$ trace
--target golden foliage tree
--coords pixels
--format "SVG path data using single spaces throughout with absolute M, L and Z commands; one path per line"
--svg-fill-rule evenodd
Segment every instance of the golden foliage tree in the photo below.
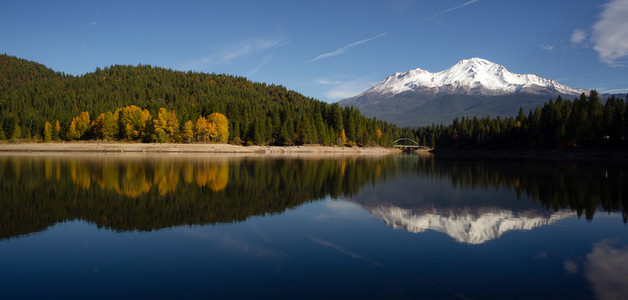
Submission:
M 154 130 L 155 135 L 153 139 L 158 142 L 173 142 L 177 136 L 179 131 L 179 123 L 175 111 L 169 111 L 164 108 L 160 108 L 158 112 L 157 118 L 153 120 Z
M 194 139 L 194 123 L 190 120 L 189 120 L 185 122 L 183 126 L 182 138 L 183 142 L 188 143 L 192 142 Z
M 209 131 L 211 141 L 216 142 L 220 142 L 222 143 L 227 141 L 229 136 L 228 120 L 224 114 L 218 113 L 213 113 L 209 115 L 207 120 L 210 125 L 210 133 Z
M 145 109 L 143 110 L 135 105 L 132 105 L 119 109 L 115 112 L 118 116 L 118 127 L 121 132 L 122 138 L 128 141 L 140 140 L 147 137 L 148 132 L 147 131 L 150 127 L 150 122 L 152 121 L 152 117 L 149 111 Z
M 54 128 L 53 137 L 54 140 L 58 140 L 60 137 L 61 128 L 60 124 L 58 120 L 56 120 Z
M 109 140 L 113 139 L 118 132 L 118 118 L 117 113 L 115 114 L 109 111 L 99 115 L 94 123 L 94 132 L 97 138 L 105 140 Z
M 89 113 L 85 111 L 86 112 L 81 112 L 78 116 L 74 117 L 70 124 L 70 128 L 69 128 L 67 136 L 69 140 L 77 140 L 83 137 L 84 134 L 89 130 L 91 126 L 90 117 Z
M 46 121 L 44 127 L 44 141 L 47 142 L 52 142 L 53 132 L 52 124 Z
M 209 124 L 207 121 L 203 116 L 199 116 L 196 123 L 196 137 L 197 141 L 201 142 L 205 142 L 209 141 L 209 139 L 211 128 L 210 129 Z
M 77 140 L 80 136 L 76 128 L 76 122 L 73 120 L 72 120 L 69 127 L 67 134 L 67 139 L 70 140 Z

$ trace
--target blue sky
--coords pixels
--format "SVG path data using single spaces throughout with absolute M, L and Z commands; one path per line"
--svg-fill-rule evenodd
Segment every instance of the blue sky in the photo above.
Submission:
M 297 1 L 49 1 L 9 1 L 4 1 L 0 13 L 0 52 L 39 62 L 55 70 L 77 75 L 114 64 L 135 65 L 139 63 L 174 69 L 231 74 L 246 77 L 254 81 L 282 85 L 308 96 L 331 102 L 360 93 L 393 73 L 419 68 L 433 72 L 442 71 L 462 59 L 474 57 L 484 58 L 506 66 L 512 72 L 537 74 L 573 87 L 620 93 L 628 93 L 628 0 L 547 0 L 509 1 L 499 0 Z

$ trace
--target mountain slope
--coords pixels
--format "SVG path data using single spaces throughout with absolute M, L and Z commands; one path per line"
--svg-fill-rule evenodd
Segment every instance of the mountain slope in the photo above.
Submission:
M 401 73 L 395 73 L 360 95 L 340 101 L 340 106 L 353 106 L 359 109 L 362 113 L 395 123 L 402 126 L 419 126 L 433 123 L 448 123 L 456 116 L 511 116 L 518 112 L 518 108 L 522 107 L 527 111 L 559 95 L 570 97 L 588 92 L 582 89 L 575 89 L 537 75 L 512 73 L 503 66 L 480 58 L 465 59 L 441 72 L 433 73 L 420 69 L 416 69 Z

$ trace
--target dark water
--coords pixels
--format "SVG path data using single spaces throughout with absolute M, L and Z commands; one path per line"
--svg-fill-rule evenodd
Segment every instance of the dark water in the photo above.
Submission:
M 381 299 L 460 298 L 464 299 L 565 298 L 628 299 L 628 167 L 595 163 L 460 160 L 406 155 L 383 157 L 297 158 L 293 159 L 159 156 L 104 156 L 0 156 L 0 299 L 38 298 L 118 298 L 337 299 Z

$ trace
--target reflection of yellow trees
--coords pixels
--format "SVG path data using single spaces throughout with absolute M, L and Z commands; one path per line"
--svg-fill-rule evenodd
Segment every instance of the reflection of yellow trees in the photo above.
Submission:
M 118 170 L 117 165 L 110 161 L 106 161 L 102 163 L 102 168 L 101 172 L 95 172 L 96 181 L 101 189 L 110 190 L 120 190 L 119 181 L 119 174 Z
M 125 169 L 122 176 L 121 181 L 120 188 L 116 191 L 120 194 L 130 197 L 137 197 L 150 191 L 152 185 L 151 181 L 147 178 L 147 174 L 145 168 L 145 164 L 140 164 L 128 162 L 124 168 Z
M 226 188 L 228 181 L 229 172 L 228 171 L 229 166 L 226 162 L 222 162 L 218 164 L 214 163 L 205 162 L 203 163 L 199 163 L 198 166 L 196 180 L 198 186 L 201 187 L 209 186 L 210 189 L 214 191 L 220 191 Z
M 183 174 L 184 180 L 186 184 L 191 184 L 194 180 L 194 165 L 192 164 L 185 164 L 185 166 L 183 166 Z
M 169 193 L 173 193 L 176 191 L 179 180 L 179 171 L 175 167 L 175 165 L 164 162 L 159 162 L 155 168 L 154 183 L 157 187 L 159 194 L 163 196 Z
M 59 160 L 55 160 L 53 165 L 53 161 L 51 158 L 47 158 L 44 162 L 44 166 L 45 178 L 48 180 L 53 178 L 53 172 L 54 174 L 54 178 L 58 181 L 60 180 L 61 174 L 61 169 L 60 162 Z
M 52 175 L 53 168 L 52 167 L 52 160 L 49 158 L 47 158 L 44 163 L 45 175 L 46 180 L 51 179 Z
M 89 189 L 93 181 L 100 189 L 114 191 L 118 194 L 133 198 L 149 193 L 154 186 L 158 194 L 163 196 L 172 193 L 176 193 L 181 177 L 186 184 L 196 183 L 199 187 L 208 187 L 213 191 L 220 191 L 226 188 L 229 180 L 229 166 L 226 161 L 220 162 L 205 161 L 196 163 L 192 162 L 183 163 L 171 161 L 164 161 L 149 165 L 139 161 L 134 162 L 130 161 L 124 163 L 112 160 L 107 160 L 95 164 L 73 161 L 69 163 L 70 174 L 73 182 L 83 189 Z M 51 179 L 54 169 L 52 162 L 47 160 L 44 164 L 46 179 Z M 57 163 L 57 177 L 61 176 L 59 167 Z M 146 166 L 153 166 L 151 170 Z
M 82 161 L 72 160 L 69 164 L 70 174 L 72 179 L 75 184 L 84 189 L 89 189 L 91 182 L 91 174 L 89 168 L 85 166 Z

